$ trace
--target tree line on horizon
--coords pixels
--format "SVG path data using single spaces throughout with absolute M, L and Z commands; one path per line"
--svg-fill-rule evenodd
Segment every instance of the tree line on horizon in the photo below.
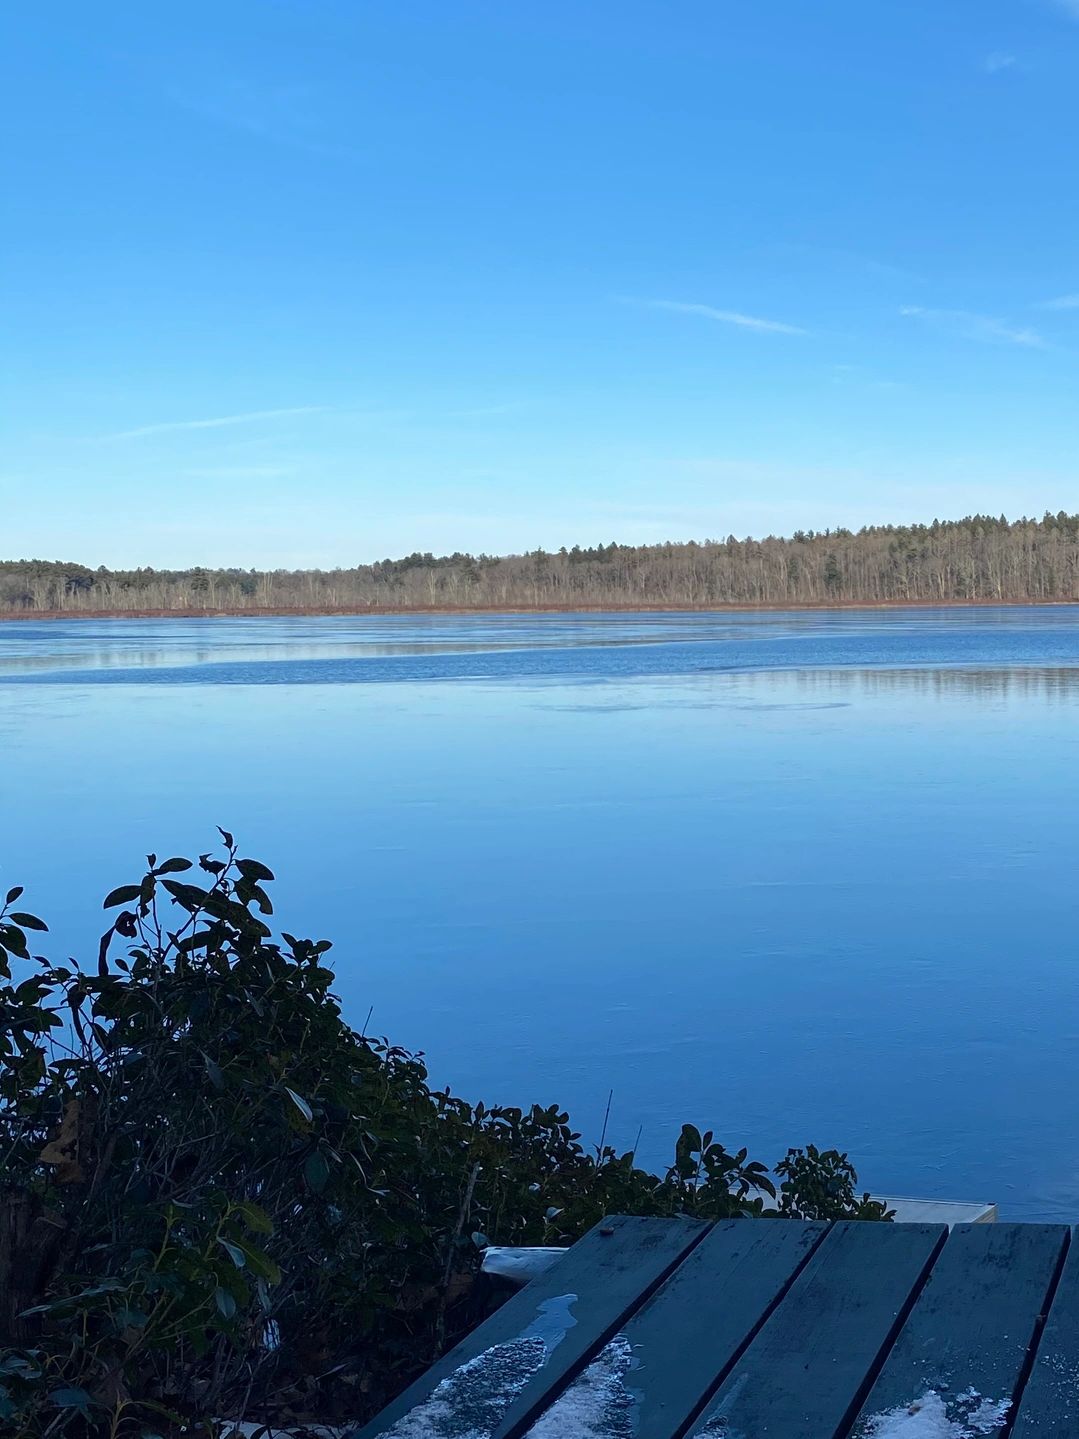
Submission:
M 626 606 L 647 607 L 979 601 L 1067 601 L 1079 599 L 1079 515 L 1061 512 L 1038 519 L 980 515 L 929 524 L 795 532 L 792 536 L 625 545 L 620 543 L 500 556 L 422 553 L 334 570 L 210 568 L 117 570 L 58 561 L 0 560 L 0 612 L 376 610 Z

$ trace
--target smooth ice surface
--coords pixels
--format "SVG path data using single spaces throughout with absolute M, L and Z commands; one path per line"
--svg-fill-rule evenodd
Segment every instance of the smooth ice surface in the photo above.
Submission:
M 283 927 L 330 938 L 348 1016 L 428 1055 L 434 1080 L 485 1101 L 562 1103 L 594 1140 L 613 1088 L 610 1139 L 662 1164 L 684 1119 L 770 1160 L 805 1140 L 850 1149 L 867 1186 L 884 1193 L 997 1200 L 1002 1218 L 1073 1219 L 1079 1203 L 1079 991 L 1079 609 L 1012 607 L 881 612 L 28 622 L 0 623 L 0 881 L 27 885 L 25 902 L 52 922 L 51 954 L 94 956 L 103 893 L 138 874 L 144 855 L 207 850 L 221 823 L 281 876 L 273 891 Z

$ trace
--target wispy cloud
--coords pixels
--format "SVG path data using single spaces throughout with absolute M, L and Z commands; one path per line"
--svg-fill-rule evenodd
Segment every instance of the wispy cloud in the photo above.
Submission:
M 983 70 L 990 75 L 994 75 L 1015 67 L 1017 63 L 1017 57 L 1013 54 L 997 51 L 986 56 L 983 62 Z
M 217 479 L 228 481 L 251 479 L 263 479 L 282 478 L 295 474 L 296 470 L 292 467 L 269 465 L 223 465 L 219 466 L 189 468 L 183 472 L 188 478 Z
M 1056 297 L 1038 304 L 1037 308 L 1050 311 L 1062 311 L 1079 310 L 1079 293 L 1071 293 Z
M 328 406 L 301 406 L 235 414 L 227 416 L 162 422 L 113 433 L 99 437 L 108 440 L 126 440 L 167 433 L 221 428 L 263 420 L 327 412 Z
M 886 392 L 905 390 L 908 386 L 903 382 L 877 376 L 866 372 L 863 366 L 847 363 L 836 363 L 830 367 L 830 378 L 833 385 Z
M 1051 3 L 1058 9 L 1075 19 L 1079 19 L 1079 0 L 1051 0 Z
M 197 116 L 267 142 L 330 158 L 357 158 L 358 151 L 331 138 L 337 131 L 331 98 L 322 87 L 226 72 L 215 75 L 202 74 L 164 87 L 168 100 Z
M 924 277 L 894 263 L 844 247 L 813 245 L 798 241 L 781 240 L 768 242 L 763 248 L 767 253 L 785 256 L 791 256 L 817 264 L 824 262 L 842 267 L 851 271 L 878 279 L 908 283 L 924 283 Z
M 984 343 L 1003 343 L 1029 348 L 1046 348 L 1046 342 L 1036 331 L 1028 327 L 1016 327 L 997 318 L 960 310 L 934 309 L 917 306 L 901 307 L 900 314 L 912 318 L 954 336 Z
M 518 413 L 527 407 L 522 400 L 502 403 L 447 411 L 447 417 L 453 419 L 467 419 L 497 417 L 509 414 Z
M 716 322 L 753 331 L 802 336 L 809 334 L 805 329 L 788 323 L 747 314 L 741 312 L 715 308 L 705 304 L 657 299 L 628 299 L 622 302 L 650 308 L 697 316 Z

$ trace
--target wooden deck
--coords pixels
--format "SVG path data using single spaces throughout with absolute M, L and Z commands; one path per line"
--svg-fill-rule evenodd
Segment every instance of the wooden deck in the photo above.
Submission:
M 1079 1234 L 1065 1226 L 1008 1224 L 932 1225 L 741 1220 L 717 1222 L 615 1218 L 606 1220 L 516 1295 L 361 1432 L 365 1439 L 683 1439 L 1005 1439 L 1079 1439 Z

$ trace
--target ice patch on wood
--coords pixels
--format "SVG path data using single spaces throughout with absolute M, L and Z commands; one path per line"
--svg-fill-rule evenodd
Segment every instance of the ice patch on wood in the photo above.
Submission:
M 1009 1398 L 995 1401 L 984 1398 L 972 1388 L 957 1396 L 946 1395 L 931 1388 L 910 1403 L 880 1413 L 863 1422 L 856 1431 L 856 1439 L 988 1439 L 1003 1432 L 1011 1406 Z M 743 1439 L 742 1430 L 724 1414 L 712 1418 L 695 1433 L 695 1439 Z M 732 1408 L 735 1396 L 731 1395 Z
M 578 1295 L 568 1294 L 541 1302 L 532 1322 L 517 1338 L 492 1346 L 464 1364 L 438 1383 L 427 1399 L 406 1414 L 385 1432 L 384 1439 L 490 1439 L 512 1404 L 535 1374 L 547 1363 L 553 1351 L 577 1321 L 570 1312 Z
M 310 1424 L 282 1428 L 268 1427 L 261 1421 L 213 1421 L 221 1426 L 217 1431 L 221 1439 L 346 1439 L 352 1426 L 329 1426 Z
M 595 1359 L 528 1431 L 528 1439 L 633 1439 L 636 1397 L 625 1383 L 625 1377 L 635 1365 L 632 1343 L 620 1333 L 610 1341 Z
M 994 1401 L 985 1398 L 973 1389 L 957 1396 L 946 1396 L 936 1390 L 929 1390 L 909 1404 L 873 1416 L 859 1432 L 859 1439 L 983 1439 L 1003 1432 L 1011 1405 L 1008 1399 Z
M 484 1250 L 481 1266 L 482 1273 L 501 1278 L 523 1285 L 545 1273 L 552 1265 L 563 1257 L 567 1251 L 565 1247 L 512 1247 L 490 1246 Z

